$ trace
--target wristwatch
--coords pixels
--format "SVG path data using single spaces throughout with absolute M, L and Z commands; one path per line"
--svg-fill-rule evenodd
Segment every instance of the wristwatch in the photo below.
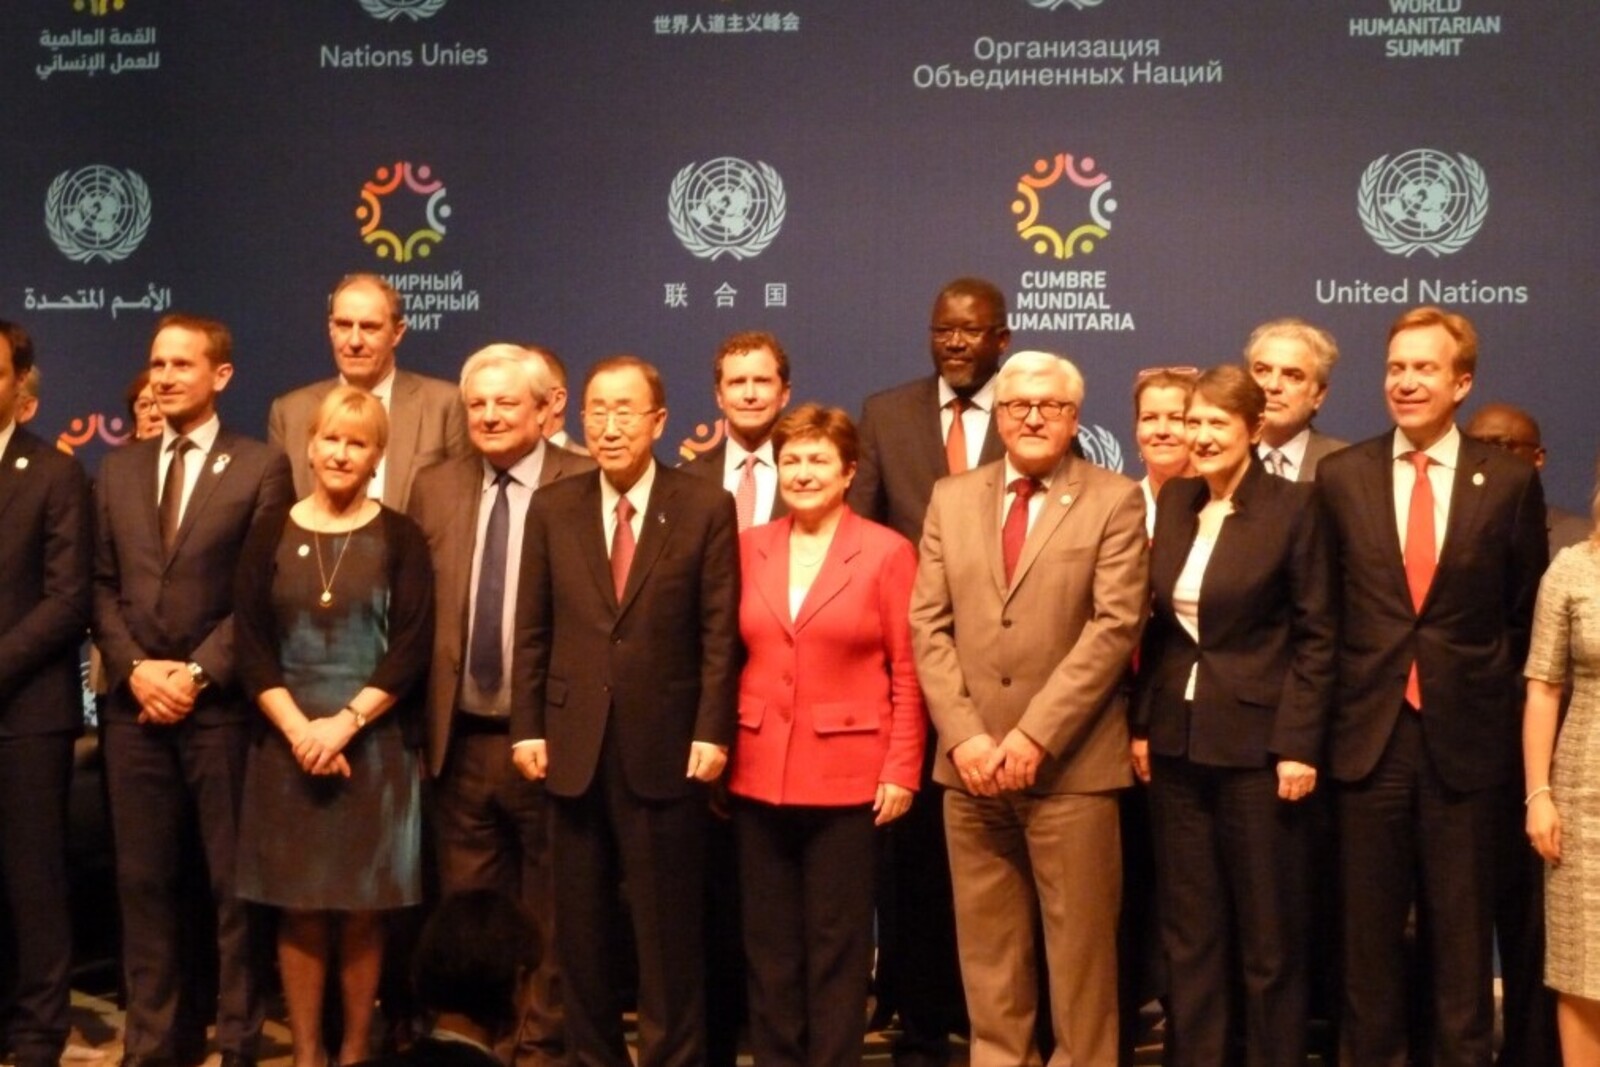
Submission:
M 367 726 L 368 719 L 366 715 L 352 706 L 346 705 L 342 710 L 349 712 L 355 720 L 358 731 L 363 729 Z
M 186 669 L 198 690 L 203 690 L 210 684 L 210 680 L 203 668 L 196 662 L 190 661 L 185 664 Z

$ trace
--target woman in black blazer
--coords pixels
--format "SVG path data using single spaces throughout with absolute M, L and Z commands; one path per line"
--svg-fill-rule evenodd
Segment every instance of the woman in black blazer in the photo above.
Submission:
M 1161 491 L 1151 557 L 1153 611 L 1142 646 L 1133 740 L 1134 770 L 1150 785 L 1163 945 L 1170 966 L 1170 1018 L 1178 1067 L 1235 1062 L 1239 1036 L 1228 1033 L 1231 1019 L 1244 1019 L 1244 1061 L 1250 1065 L 1304 1065 L 1307 1000 L 1307 851 L 1302 801 L 1316 786 L 1334 662 L 1331 567 L 1309 487 L 1270 476 L 1256 457 L 1266 397 L 1244 368 L 1226 364 L 1199 377 L 1184 422 L 1196 478 L 1173 479 Z M 1240 1012 L 1229 1003 L 1242 990 Z

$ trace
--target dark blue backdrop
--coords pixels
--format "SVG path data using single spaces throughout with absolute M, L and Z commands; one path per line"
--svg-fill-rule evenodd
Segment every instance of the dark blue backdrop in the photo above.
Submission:
M 417 296 L 402 363 L 450 377 L 466 353 L 491 340 L 542 341 L 576 366 L 627 349 L 660 363 L 670 381 L 673 444 L 712 420 L 708 362 L 718 338 L 739 328 L 773 329 L 796 361 L 796 395 L 857 407 L 865 393 L 927 371 L 924 328 L 933 291 L 954 274 L 985 274 L 1016 297 L 1090 313 L 1017 319 L 1014 345 L 1066 352 L 1087 374 L 1086 423 L 1106 428 L 1135 472 L 1127 395 L 1136 368 L 1234 359 L 1254 322 L 1297 313 L 1332 329 L 1344 351 L 1322 425 L 1352 439 L 1382 429 L 1381 352 L 1395 303 L 1438 299 L 1475 317 L 1485 340 L 1472 406 L 1494 397 L 1530 406 L 1545 424 L 1552 498 L 1581 508 L 1591 486 L 1597 384 L 1588 342 L 1597 332 L 1597 105 L 1600 13 L 1563 0 L 675 0 L 360 0 L 222 5 L 191 0 L 14 0 L 0 12 L 5 107 L 0 110 L 0 315 L 23 320 L 38 338 L 47 383 L 39 428 L 78 441 L 89 463 L 117 432 L 121 390 L 140 364 L 156 312 L 167 305 L 225 318 L 237 332 L 239 369 L 224 416 L 259 433 L 272 395 L 330 372 L 323 297 L 342 272 L 379 269 Z M 382 225 L 400 238 L 442 222 L 442 238 L 403 264 L 363 240 L 362 185 L 400 162 L 426 172 L 443 196 L 400 189 L 378 199 Z M 1066 260 L 1018 235 L 1019 179 L 1064 154 L 1109 192 L 1063 178 L 1038 190 L 1038 222 L 1063 236 L 1085 225 Z

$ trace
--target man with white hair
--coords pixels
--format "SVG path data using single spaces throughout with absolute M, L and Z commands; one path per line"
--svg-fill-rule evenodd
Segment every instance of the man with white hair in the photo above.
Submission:
M 911 613 L 919 676 L 939 740 L 934 780 L 947 787 L 944 800 L 963 981 L 971 1020 L 971 1063 L 976 1067 L 1037 1063 L 1035 925 L 1042 922 L 1049 977 L 1049 1012 L 1057 1044 L 1050 1063 L 1113 1067 L 1118 1056 L 1116 930 L 1121 888 L 1121 856 L 1117 791 L 1131 784 L 1126 711 L 1120 685 L 1146 615 L 1147 547 L 1142 493 L 1136 483 L 1070 454 L 1084 392 L 1082 376 L 1069 361 L 1044 352 L 1023 352 L 1013 356 L 998 373 L 994 409 L 1005 458 L 937 482 L 927 513 Z
M 1331 334 L 1299 318 L 1287 317 L 1264 322 L 1251 333 L 1244 351 L 1244 365 L 1268 396 L 1263 432 L 1256 450 L 1270 472 L 1291 481 L 1312 482 L 1321 459 L 1345 447 L 1348 443 L 1317 431 L 1311 423 L 1326 398 L 1332 370 L 1340 354 Z
M 440 877 L 444 894 L 493 888 L 522 901 L 536 920 L 544 950 L 527 992 L 514 1060 L 517 1067 L 561 1062 L 562 1040 L 551 941 L 551 884 L 542 783 L 526 780 L 512 765 L 509 738 L 511 643 L 524 520 L 536 488 L 595 466 L 593 461 L 546 443 L 542 432 L 552 384 L 544 363 L 517 345 L 493 344 L 467 358 L 459 385 L 474 454 L 425 467 L 416 477 L 408 509 L 427 537 L 434 566 L 437 621 L 427 705 L 427 767 L 436 782 L 436 826 Z

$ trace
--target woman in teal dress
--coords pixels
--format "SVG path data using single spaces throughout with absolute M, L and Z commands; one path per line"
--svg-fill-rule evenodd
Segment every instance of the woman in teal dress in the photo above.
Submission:
M 321 1001 L 336 945 L 344 1023 L 339 1065 L 367 1059 L 383 946 L 383 913 L 420 902 L 420 794 L 415 721 L 433 638 L 431 571 L 425 539 L 410 519 L 369 499 L 367 489 L 386 442 L 388 425 L 381 402 L 361 390 L 340 386 L 321 405 L 308 446 L 314 491 L 287 511 L 261 517 L 238 564 L 235 634 L 241 677 L 265 717 L 249 755 L 241 822 L 239 894 L 279 909 L 278 954 L 294 1049 L 294 1067 L 326 1067 L 321 1031 Z

